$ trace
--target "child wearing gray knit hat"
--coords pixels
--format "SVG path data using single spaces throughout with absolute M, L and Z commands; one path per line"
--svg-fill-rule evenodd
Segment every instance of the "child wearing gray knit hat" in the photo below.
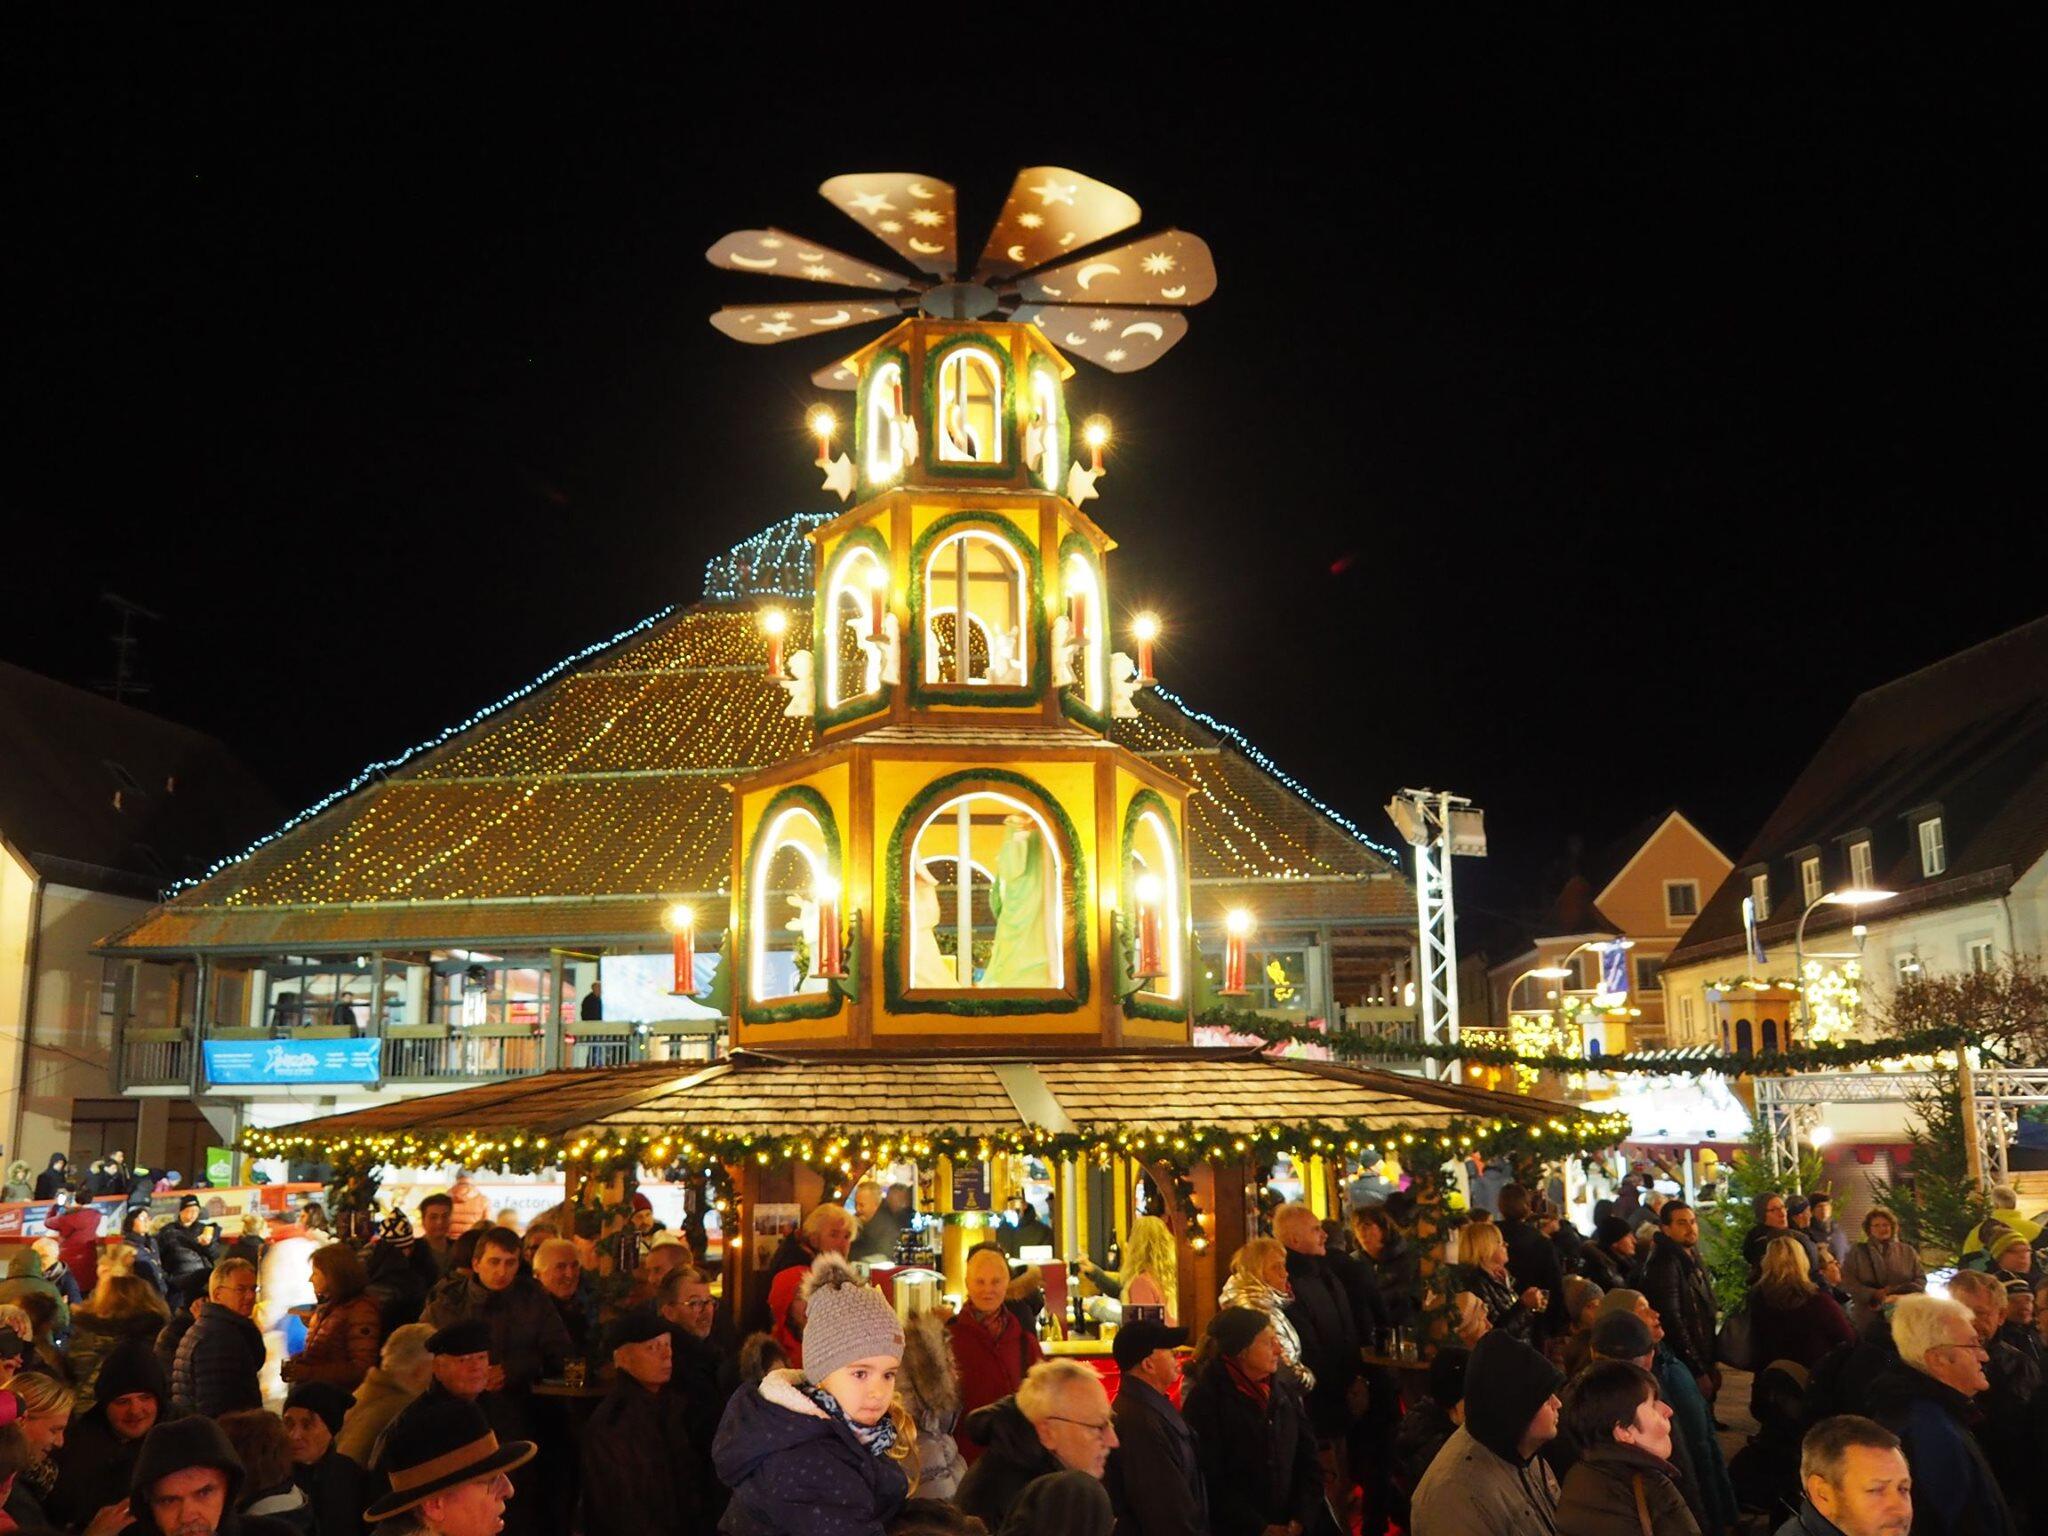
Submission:
M 802 1290 L 808 1304 L 801 1338 L 803 1375 L 808 1382 L 821 1385 L 833 1372 L 856 1361 L 880 1357 L 900 1359 L 904 1349 L 904 1332 L 893 1308 L 878 1289 L 866 1285 L 842 1258 L 827 1254 L 816 1260 Z

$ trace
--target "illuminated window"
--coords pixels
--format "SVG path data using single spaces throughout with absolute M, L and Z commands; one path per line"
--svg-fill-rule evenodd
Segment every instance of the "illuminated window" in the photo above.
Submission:
M 877 583 L 887 588 L 888 572 L 874 549 L 863 545 L 843 546 L 826 584 L 825 611 L 828 623 L 824 640 L 824 703 L 829 708 L 881 689 L 881 651 L 874 643 L 863 648 L 862 639 L 871 639 Z
M 1997 967 L 1995 942 L 1990 938 L 1969 940 L 1965 946 L 1966 965 L 1969 972 L 1977 974 L 1994 972 Z
M 1298 1011 L 1314 1007 L 1314 988 L 1309 949 L 1297 947 L 1254 948 L 1249 952 L 1247 969 L 1248 1003 L 1256 1011 Z
M 1946 868 L 1946 856 L 1943 820 L 1937 816 L 1920 821 L 1917 828 L 1922 872 L 1923 877 L 1931 878 L 1943 874 Z
M 1801 859 L 1799 867 L 1803 905 L 1810 907 L 1823 896 L 1823 885 L 1820 859 L 1816 856 L 1809 856 Z
M 1038 369 L 1031 374 L 1031 412 L 1025 439 L 1026 468 L 1034 474 L 1042 488 L 1057 491 L 1063 466 L 1060 462 L 1058 382 L 1048 370 Z
M 1755 919 L 1759 924 L 1770 918 L 1770 897 L 1769 878 L 1767 872 L 1753 875 L 1751 881 L 1751 897 Z
M 1080 696 L 1089 709 L 1100 712 L 1107 708 L 1107 617 L 1095 564 L 1077 552 L 1068 556 L 1062 566 L 1062 586 L 1071 639 L 1076 641 L 1073 664 Z
M 909 843 L 907 948 L 907 974 L 912 991 L 1014 991 L 1060 989 L 1066 985 L 1065 922 L 1065 855 L 1058 837 L 1040 810 L 1019 797 L 984 790 L 949 799 L 930 813 Z
M 866 473 L 869 482 L 879 484 L 895 481 L 903 472 L 905 460 L 904 410 L 902 397 L 903 375 L 902 364 L 890 362 L 878 366 L 871 375 L 864 432 Z
M 1872 844 L 1866 839 L 1851 843 L 1848 850 L 1850 886 L 1861 889 L 1871 889 L 1875 884 Z
M 838 895 L 825 835 L 814 812 L 795 804 L 779 811 L 758 835 L 748 880 L 750 894 L 748 991 L 753 1002 L 826 992 L 828 982 L 817 973 L 820 905 L 836 908 Z
M 1003 461 L 1001 425 L 1002 416 L 1001 369 L 996 359 L 981 348 L 963 346 L 946 353 L 941 361 L 938 384 L 938 421 L 936 433 L 940 459 L 945 462 L 996 464 Z
M 1153 808 L 1139 813 L 1130 837 L 1131 850 L 1124 888 L 1132 907 L 1126 918 L 1135 954 L 1137 926 L 1145 917 L 1147 907 L 1157 927 L 1159 972 L 1142 990 L 1150 995 L 1176 1000 L 1183 996 L 1184 974 L 1180 870 L 1176 838 L 1165 817 Z
M 1008 687 L 1023 687 L 1030 676 L 1029 587 L 1025 563 L 1006 540 L 991 532 L 967 530 L 944 539 L 933 549 L 925 573 L 925 615 L 924 676 L 925 682 Z

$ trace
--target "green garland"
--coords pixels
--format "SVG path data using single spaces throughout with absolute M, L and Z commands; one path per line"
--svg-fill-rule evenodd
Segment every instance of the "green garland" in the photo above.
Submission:
M 1064 714 L 1105 735 L 1109 733 L 1112 723 L 1107 705 L 1110 697 L 1107 675 L 1110 647 L 1106 633 L 1102 644 L 1095 647 L 1101 658 L 1099 666 L 1091 665 L 1088 658 L 1089 646 L 1079 647 L 1083 682 L 1061 689 L 1059 697 Z M 1091 567 L 1095 578 L 1096 625 L 1108 625 L 1106 577 L 1100 556 L 1091 542 L 1078 531 L 1071 531 L 1063 539 L 1058 550 L 1058 572 L 1063 608 L 1066 600 L 1064 573 L 1067 562 L 1076 557 L 1084 559 Z M 1099 711 L 1087 703 L 1090 674 L 1100 672 L 1105 707 Z
M 1597 1060 L 1559 1052 L 1525 1053 L 1506 1047 L 1469 1042 L 1433 1045 L 1316 1024 L 1291 1024 L 1244 1009 L 1212 1008 L 1197 1014 L 1196 1024 L 1220 1028 L 1275 1044 L 1301 1043 L 1325 1046 L 1341 1061 L 1427 1060 L 1572 1073 L 1695 1075 L 1717 1073 L 1732 1077 L 1787 1074 L 1847 1067 L 1986 1044 L 1982 1037 L 1956 1026 L 1924 1030 L 1887 1040 L 1815 1044 L 1752 1053 L 1713 1051 L 1687 1055 L 1626 1052 L 1600 1056 Z
M 1187 913 L 1191 908 L 1191 890 L 1186 882 L 1181 834 L 1171 805 L 1155 789 L 1139 789 L 1126 808 L 1121 839 L 1121 872 L 1117 940 L 1120 954 L 1126 957 L 1123 968 L 1128 972 L 1135 955 L 1135 932 L 1123 914 L 1136 912 L 1133 852 L 1139 820 L 1148 809 L 1158 815 L 1166 826 L 1175 854 L 1175 878 L 1179 885 L 1177 907 L 1183 918 L 1174 931 L 1163 936 L 1167 943 L 1180 944 L 1187 953 Z M 1139 977 L 1130 977 L 1130 990 L 1122 995 L 1127 1016 L 1162 1022 L 1183 1023 L 1188 1015 L 1185 979 L 1182 1000 L 1173 1000 L 1146 993 Z
M 843 617 L 832 610 L 832 585 L 839 567 L 858 550 L 865 550 L 876 557 L 893 582 L 892 553 L 885 537 L 871 524 L 848 532 L 834 549 L 829 563 L 821 575 L 818 592 L 812 606 L 814 705 L 814 728 L 819 734 L 840 725 L 888 710 L 891 690 L 887 683 L 871 692 L 848 695 L 837 705 L 828 705 L 825 689 L 825 649 L 838 644 L 835 626 Z
M 741 1019 L 748 1024 L 768 1024 L 794 1020 L 832 1017 L 840 1011 L 842 1000 L 835 982 L 828 980 L 825 990 L 815 996 L 770 1004 L 753 1003 L 751 908 L 754 884 L 766 874 L 761 854 L 761 841 L 785 807 L 796 806 L 808 811 L 817 823 L 828 860 L 828 875 L 835 881 L 842 879 L 839 835 L 835 815 L 823 794 L 809 784 L 786 785 L 771 797 L 758 818 L 744 858 L 742 897 L 733 904 L 738 941 L 735 946 Z
M 1018 367 L 1010 349 L 989 333 L 974 331 L 951 334 L 925 352 L 919 381 L 929 442 L 920 442 L 924 473 L 938 480 L 1007 480 L 1018 474 Z M 939 439 L 944 429 L 938 406 L 939 381 L 945 358 L 955 350 L 971 346 L 987 354 L 998 364 L 1003 398 L 999 428 L 1002 452 L 994 463 L 945 460 L 939 451 Z

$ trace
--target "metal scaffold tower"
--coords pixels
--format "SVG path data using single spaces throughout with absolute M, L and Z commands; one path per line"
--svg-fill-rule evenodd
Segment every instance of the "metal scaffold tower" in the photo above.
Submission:
M 1458 1040 L 1458 972 L 1451 860 L 1456 856 L 1480 857 L 1487 852 L 1482 812 L 1466 797 L 1425 789 L 1402 789 L 1387 806 L 1387 813 L 1414 851 L 1420 969 L 1421 1038 L 1425 1044 L 1456 1044 Z M 1448 1077 L 1456 1075 L 1459 1064 L 1449 1060 L 1433 1064 L 1433 1076 Z

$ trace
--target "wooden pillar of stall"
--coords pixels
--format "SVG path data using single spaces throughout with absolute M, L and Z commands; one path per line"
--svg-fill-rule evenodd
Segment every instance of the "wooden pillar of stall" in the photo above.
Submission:
M 1255 1230 L 1255 1218 L 1249 1209 L 1246 1191 L 1255 1176 L 1251 1163 L 1239 1160 L 1215 1163 L 1205 1161 L 1195 1164 L 1188 1174 L 1208 1239 L 1206 1251 L 1195 1252 L 1183 1233 L 1178 1303 L 1180 1320 L 1197 1338 L 1218 1309 L 1218 1299 L 1232 1257 Z
M 754 1299 L 754 1288 L 762 1283 L 763 1270 L 782 1238 L 776 1235 L 760 1239 L 766 1251 L 756 1252 L 757 1241 L 753 1226 L 755 1214 L 762 1205 L 795 1205 L 802 1220 L 824 1197 L 824 1178 L 815 1170 L 790 1160 L 765 1164 L 748 1159 L 730 1168 L 736 1197 L 726 1215 L 728 1225 L 723 1271 L 721 1279 L 728 1315 L 738 1320 Z

